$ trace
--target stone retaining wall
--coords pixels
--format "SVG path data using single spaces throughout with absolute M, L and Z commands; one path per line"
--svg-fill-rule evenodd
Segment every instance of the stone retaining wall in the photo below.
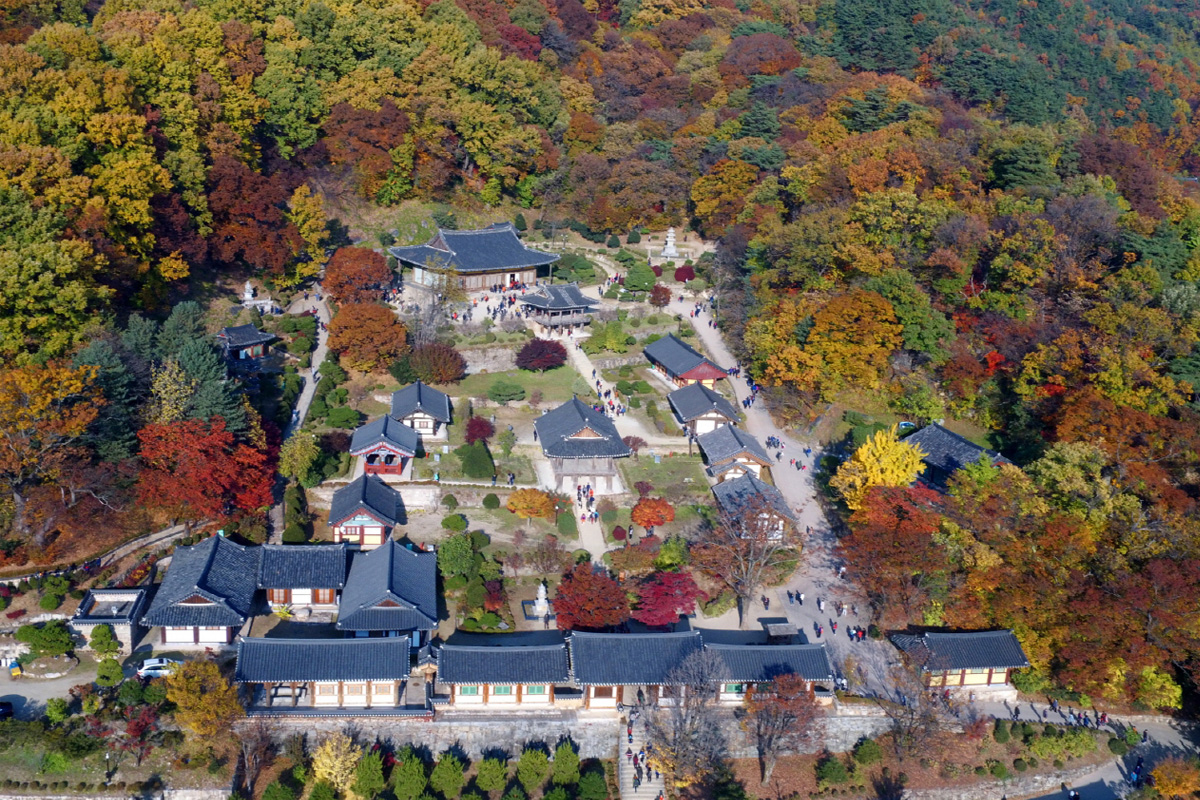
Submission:
M 1064 783 L 1070 785 L 1095 771 L 1098 766 L 1093 765 L 1070 770 L 1018 777 L 1004 782 L 997 781 L 975 784 L 971 786 L 917 790 L 905 790 L 903 796 L 904 800 L 978 800 L 982 798 L 1021 797 L 1059 790 Z

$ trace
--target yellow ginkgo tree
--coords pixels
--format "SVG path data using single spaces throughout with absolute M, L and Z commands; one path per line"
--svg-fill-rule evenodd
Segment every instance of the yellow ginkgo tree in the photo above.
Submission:
M 879 431 L 869 437 L 837 471 L 829 483 L 842 497 L 850 509 L 856 510 L 860 508 L 869 489 L 875 486 L 906 486 L 914 480 L 922 469 L 922 459 L 927 455 L 919 446 L 899 440 L 896 425 L 888 429 Z

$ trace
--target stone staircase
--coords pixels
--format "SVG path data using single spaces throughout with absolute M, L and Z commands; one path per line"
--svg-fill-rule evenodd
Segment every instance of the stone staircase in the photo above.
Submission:
M 631 750 L 635 754 L 641 753 L 646 743 L 645 729 L 641 723 L 635 721 L 632 725 L 632 745 L 628 733 L 629 723 L 619 732 L 617 749 L 618 757 L 617 777 L 622 800 L 656 800 L 661 793 L 665 796 L 664 779 L 660 776 L 655 780 L 652 772 L 647 769 L 639 756 L 639 762 L 642 766 L 642 778 L 639 785 L 635 788 L 636 769 L 632 758 L 626 755 L 627 750 Z

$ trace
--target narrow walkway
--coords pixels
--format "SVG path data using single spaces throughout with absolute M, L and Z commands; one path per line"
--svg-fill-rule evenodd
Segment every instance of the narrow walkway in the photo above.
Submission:
M 308 301 L 301 295 L 294 299 L 286 312 L 292 314 L 301 314 L 316 308 L 318 323 L 316 335 L 316 346 L 312 354 L 310 370 L 301 373 L 305 380 L 305 384 L 298 399 L 292 420 L 283 434 L 285 439 L 302 426 L 315 393 L 318 371 L 326 356 L 328 335 L 320 323 L 328 324 L 330 320 L 330 312 L 325 300 L 325 296 L 318 283 L 314 286 L 316 292 L 321 292 L 321 300 L 317 301 L 315 295 L 310 294 Z

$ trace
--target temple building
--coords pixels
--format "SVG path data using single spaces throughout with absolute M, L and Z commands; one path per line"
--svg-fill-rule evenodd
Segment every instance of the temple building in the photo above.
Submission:
M 546 334 L 564 333 L 571 334 L 591 322 L 591 315 L 598 306 L 598 301 L 585 296 L 575 283 L 561 285 L 548 285 L 540 287 L 536 292 L 522 296 L 519 301 L 529 314 L 528 318 L 538 327 L 539 333 Z
M 434 440 L 445 441 L 449 438 L 446 427 L 452 422 L 452 407 L 450 397 L 442 392 L 429 386 L 419 380 L 398 390 L 392 394 L 390 415 L 393 419 L 406 425 L 416 431 L 422 441 Z
M 444 644 L 437 650 L 437 683 L 450 689 L 449 702 L 454 707 L 473 707 L 480 706 L 513 708 L 548 707 L 554 704 L 556 688 L 569 683 L 570 675 L 566 642 L 561 639 L 551 644 L 520 644 L 505 642 L 495 645 L 464 645 Z
M 714 390 L 700 383 L 694 383 L 669 393 L 667 398 L 681 427 L 686 429 L 696 436 L 712 432 L 724 425 L 735 425 L 738 421 L 738 413 L 732 402 Z
M 926 632 L 919 634 L 895 634 L 890 637 L 893 644 L 904 653 L 909 662 L 919 668 L 927 686 L 936 689 L 967 689 L 1010 690 L 1011 671 L 1028 667 L 1029 663 L 1017 638 L 1011 630 L 962 632 Z
M 991 465 L 1008 464 L 1013 463 L 1000 453 L 979 446 L 962 436 L 934 423 L 910 434 L 902 441 L 919 447 L 925 454 L 922 459 L 926 467 L 922 477 L 934 486 L 942 487 L 956 470 L 982 460 Z
M 350 455 L 364 458 L 364 472 L 369 475 L 391 475 L 402 476 L 411 460 L 421 448 L 420 436 L 413 428 L 388 416 L 383 416 L 360 427 L 353 434 L 350 446 Z
M 732 425 L 728 424 L 709 432 L 699 435 L 696 440 L 708 464 L 706 471 L 709 476 L 722 481 L 748 474 L 760 479 L 765 470 L 769 470 L 771 463 L 770 456 L 759 441 L 753 436 Z
M 356 637 L 388 637 L 411 636 L 413 647 L 420 647 L 429 631 L 436 630 L 438 623 L 437 561 L 436 552 L 413 549 L 390 539 L 377 549 L 354 555 L 342 597 L 336 628 Z
M 646 346 L 643 352 L 656 371 L 663 375 L 668 381 L 680 387 L 695 383 L 700 383 L 710 389 L 714 388 L 717 380 L 728 378 L 728 374 L 717 365 L 677 337 L 671 334 Z
M 334 492 L 328 522 L 335 543 L 345 542 L 366 549 L 378 547 L 388 540 L 393 527 L 406 521 L 405 509 L 401 495 L 376 475 L 365 474 Z
M 458 282 L 460 287 L 469 291 L 482 291 L 494 286 L 514 287 L 533 284 L 540 278 L 549 276 L 549 266 L 558 260 L 559 256 L 528 248 L 522 243 L 512 223 L 498 223 L 479 230 L 438 230 L 436 235 L 423 245 L 391 248 L 387 251 L 401 263 L 411 267 L 413 283 L 437 288 L 439 272 L 448 271 Z
M 590 484 L 597 493 L 618 491 L 620 486 L 615 459 L 629 457 L 633 452 L 624 442 L 611 419 L 575 398 L 562 405 L 535 420 L 535 430 L 544 454 L 551 462 L 557 491 Z

